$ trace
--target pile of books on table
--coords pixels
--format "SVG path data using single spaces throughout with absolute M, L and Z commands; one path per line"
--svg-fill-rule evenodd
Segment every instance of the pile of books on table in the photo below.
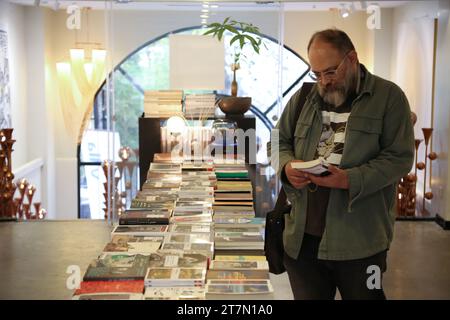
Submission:
M 215 94 L 192 94 L 190 95 L 186 95 L 185 102 L 185 113 L 184 111 L 186 117 L 203 118 L 214 117 L 215 111 Z
M 206 291 L 206 295 L 207 299 L 223 299 L 256 300 L 273 299 L 273 289 L 269 277 L 268 264 L 264 256 L 222 256 L 216 255 L 215 260 L 212 261 L 207 274 Z
M 144 116 L 154 118 L 169 117 L 182 114 L 182 110 L 183 90 L 148 90 L 144 92 Z
M 255 218 L 252 204 L 217 205 L 216 191 L 228 193 L 251 193 L 251 185 L 248 176 L 232 177 L 218 177 L 211 162 L 197 163 L 186 161 L 171 163 L 165 158 L 164 162 L 152 163 L 142 189 L 132 201 L 130 208 L 119 218 L 119 225 L 115 226 L 111 234 L 111 239 L 105 246 L 102 253 L 88 266 L 79 289 L 74 292 L 74 299 L 263 299 L 270 299 L 274 293 L 268 275 L 267 262 L 261 247 L 264 218 Z M 222 182 L 234 182 L 239 183 L 230 188 Z M 214 212 L 214 208 L 218 208 L 218 214 Z M 225 172 L 227 167 L 221 167 Z

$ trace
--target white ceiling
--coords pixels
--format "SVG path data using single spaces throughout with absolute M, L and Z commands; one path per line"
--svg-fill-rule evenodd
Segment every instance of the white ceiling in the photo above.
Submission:
M 109 8 L 127 10 L 194 10 L 196 11 L 200 9 L 203 1 L 188 0 L 174 1 L 131 0 L 114 0 L 110 1 L 100 0 L 87 0 L 83 1 L 65 0 L 8 0 L 9 2 L 24 5 L 49 7 L 53 9 L 64 9 L 69 5 L 75 4 L 81 7 L 89 7 L 93 9 L 106 9 L 106 3 L 109 3 Z M 314 10 L 323 11 L 338 7 L 343 4 L 348 5 L 353 4 L 356 11 L 365 8 L 364 5 L 372 4 L 376 4 L 383 8 L 390 8 L 400 6 L 411 1 L 337 1 L 333 2 L 327 1 L 291 1 L 293 0 L 268 1 L 221 0 L 223 1 L 209 1 L 210 5 L 218 5 L 218 8 L 212 10 L 273 10 L 279 8 L 278 2 L 283 3 L 284 10 L 289 11 L 305 11 Z

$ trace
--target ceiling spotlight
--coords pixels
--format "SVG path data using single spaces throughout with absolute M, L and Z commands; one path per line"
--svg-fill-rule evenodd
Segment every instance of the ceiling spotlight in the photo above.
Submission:
M 340 7 L 339 12 L 342 18 L 344 18 L 344 19 L 350 16 L 350 11 L 348 7 L 344 4 L 341 4 L 341 9 Z
M 210 8 L 215 9 L 216 9 L 220 6 L 216 5 L 210 5 Z
M 204 14 L 200 15 L 200 18 L 207 19 L 209 16 L 207 14 Z
M 202 9 L 201 12 L 206 13 L 210 12 L 209 11 L 209 9 Z

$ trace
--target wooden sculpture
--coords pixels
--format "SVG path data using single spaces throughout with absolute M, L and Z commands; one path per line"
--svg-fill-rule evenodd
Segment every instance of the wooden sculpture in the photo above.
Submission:
M 12 137 L 13 128 L 8 128 L 0 130 L 0 217 L 4 220 L 15 220 L 15 210 L 14 195 L 16 187 L 14 183 L 13 184 L 14 175 L 12 172 L 11 157 L 13 149 L 12 148 L 15 141 Z
M 417 174 L 418 171 L 424 170 L 423 189 L 422 210 L 422 214 L 426 214 L 425 205 L 425 199 L 431 200 L 433 197 L 433 192 L 426 192 L 426 188 L 428 159 L 432 161 L 437 158 L 437 154 L 434 152 L 428 153 L 428 148 L 433 129 L 431 128 L 421 128 L 425 139 L 415 139 L 415 156 L 414 173 L 410 173 L 401 179 L 397 187 L 397 216 L 415 216 L 416 212 L 416 191 L 418 175 Z M 418 162 L 419 157 L 418 152 L 419 147 L 422 141 L 425 141 L 425 162 Z M 411 120 L 414 125 L 418 117 L 412 112 L 411 115 Z

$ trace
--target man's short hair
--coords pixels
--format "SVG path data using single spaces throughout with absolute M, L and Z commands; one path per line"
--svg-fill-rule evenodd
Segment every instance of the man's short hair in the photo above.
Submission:
M 344 31 L 337 29 L 328 29 L 314 33 L 310 40 L 307 49 L 309 53 L 310 47 L 314 41 L 318 40 L 330 44 L 342 53 L 344 54 L 352 50 L 356 50 L 350 38 Z

